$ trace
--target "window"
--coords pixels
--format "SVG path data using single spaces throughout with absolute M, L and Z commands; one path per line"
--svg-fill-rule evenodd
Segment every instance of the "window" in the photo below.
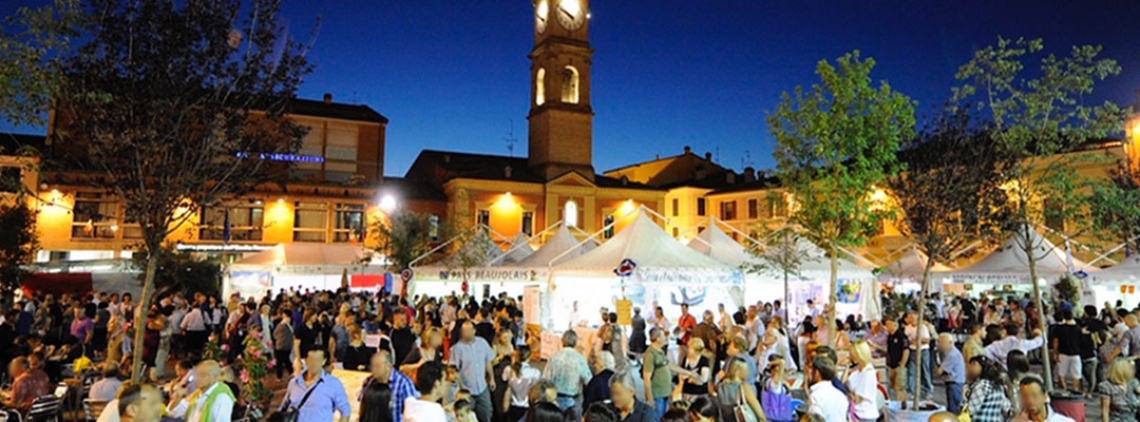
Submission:
M 534 221 L 534 212 L 528 211 L 524 211 L 522 214 L 521 228 L 521 232 L 528 236 L 528 237 L 533 235 Z
M 438 241 L 439 239 L 440 231 L 439 233 L 440 226 L 439 222 L 440 220 L 438 215 L 432 214 L 429 218 L 429 236 L 432 241 Z
M 0 167 L 0 192 L 13 193 L 19 192 L 22 184 L 22 172 L 20 167 L 8 166 L 4 167 Z
M 541 68 L 537 72 L 535 82 L 535 105 L 540 106 L 545 103 L 545 69 Z
M 698 198 L 697 201 L 697 215 L 700 216 L 705 216 L 706 214 L 706 199 L 704 198 Z
M 478 210 L 478 225 L 490 227 L 490 211 L 486 209 Z
M 76 192 L 74 202 L 71 238 L 113 239 L 118 228 L 118 202 L 113 196 L 95 192 Z
M 199 229 L 199 239 L 204 240 L 218 240 L 225 241 L 226 216 L 228 212 L 229 223 L 229 241 L 262 241 L 264 208 L 259 200 L 254 203 L 240 204 L 234 203 L 213 207 L 204 208 L 201 214 Z
M 679 216 L 679 200 L 678 198 L 674 198 L 673 200 L 672 198 L 672 208 L 671 215 L 675 217 Z
M 578 227 L 578 207 L 576 203 L 572 200 L 565 202 L 563 214 L 563 220 L 565 224 L 569 227 Z
M 359 242 L 364 240 L 365 228 L 365 204 L 336 204 L 335 213 L 334 242 Z
M 748 219 L 758 219 L 758 199 L 752 198 L 748 200 Z
M 679 235 L 679 229 L 676 227 L 675 226 L 672 230 L 672 234 L 674 238 L 677 238 Z
M 736 201 L 725 201 L 721 203 L 721 214 L 720 218 L 723 220 L 736 220 Z
M 767 201 L 768 203 L 766 209 L 770 217 L 776 218 L 781 217 L 787 217 L 787 204 L 783 194 L 773 194 L 768 196 Z
M 327 234 L 327 223 L 328 210 L 327 203 L 319 202 L 295 202 L 293 240 L 300 242 L 325 242 Z
M 1045 198 L 1043 202 L 1045 226 L 1054 230 L 1064 231 L 1065 227 L 1064 226 L 1064 210 L 1060 202 L 1053 198 Z
M 562 90 L 561 95 L 563 103 L 576 104 L 579 102 L 579 72 L 572 66 L 567 66 L 563 69 L 562 76 Z
M 603 233 L 604 239 L 609 239 L 613 237 L 614 233 L 614 223 L 615 219 L 612 214 L 604 216 L 604 224 L 605 228 Z

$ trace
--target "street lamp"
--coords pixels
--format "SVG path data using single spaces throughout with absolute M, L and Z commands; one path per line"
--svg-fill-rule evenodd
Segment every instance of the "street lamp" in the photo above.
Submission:
M 380 199 L 379 206 L 382 211 L 389 214 L 396 210 L 398 204 L 396 198 L 390 194 L 386 194 Z

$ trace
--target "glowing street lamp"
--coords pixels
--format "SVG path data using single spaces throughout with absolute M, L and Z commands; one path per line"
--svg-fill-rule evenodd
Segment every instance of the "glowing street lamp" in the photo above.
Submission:
M 386 213 L 391 213 L 396 210 L 397 206 L 398 206 L 396 198 L 390 194 L 386 194 L 380 199 L 379 205 L 380 209 Z

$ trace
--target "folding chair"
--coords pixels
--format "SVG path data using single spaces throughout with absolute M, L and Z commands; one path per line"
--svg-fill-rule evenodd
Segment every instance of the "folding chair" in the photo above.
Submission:
M 63 400 L 55 395 L 47 395 L 36 398 L 31 407 L 23 419 L 24 422 L 62 422 L 62 408 Z
M 90 399 L 84 399 L 83 404 L 83 409 L 85 413 L 85 421 L 96 421 L 106 407 L 108 403 L 107 401 L 94 401 Z

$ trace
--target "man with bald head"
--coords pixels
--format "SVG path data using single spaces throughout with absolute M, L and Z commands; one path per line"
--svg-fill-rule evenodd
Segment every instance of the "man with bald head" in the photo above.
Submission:
M 232 411 L 236 401 L 234 395 L 228 386 L 221 379 L 221 367 L 216 361 L 207 360 L 198 364 L 194 369 L 196 390 L 187 397 L 183 398 L 185 391 L 181 389 L 175 392 L 171 399 L 171 408 L 167 408 L 169 415 L 176 418 L 181 417 L 187 422 L 225 422 L 231 420 Z
M 495 381 L 490 363 L 496 355 L 486 340 L 477 336 L 474 324 L 470 321 L 465 321 L 461 328 L 460 341 L 451 347 L 450 352 L 449 363 L 456 366 L 460 372 L 462 384 L 471 392 L 475 413 L 479 422 L 491 422 L 492 408 L 491 391 L 495 390 Z
M 937 412 L 933 414 L 928 418 L 928 422 L 958 422 L 958 416 L 952 413 L 943 411 L 944 412 Z
M 116 408 L 121 422 L 157 422 L 161 419 L 163 407 L 162 402 L 162 395 L 158 388 L 150 384 L 131 384 L 122 389 L 117 400 Z

